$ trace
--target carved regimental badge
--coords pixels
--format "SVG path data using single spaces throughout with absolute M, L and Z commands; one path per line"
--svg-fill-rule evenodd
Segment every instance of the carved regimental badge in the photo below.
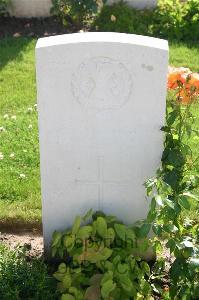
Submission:
M 112 59 L 104 57 L 94 57 L 84 62 L 79 65 L 76 71 L 73 75 L 71 84 L 72 88 L 72 92 L 77 101 L 81 104 L 88 108 L 99 110 L 116 109 L 121 107 L 126 104 L 130 96 L 132 88 L 132 79 L 130 73 L 124 64 L 119 61 Z

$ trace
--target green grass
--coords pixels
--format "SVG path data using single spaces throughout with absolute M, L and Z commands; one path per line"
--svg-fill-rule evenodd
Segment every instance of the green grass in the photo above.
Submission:
M 18 247 L 14 250 L 9 249 L 7 246 L 0 242 L 0 300 L 6 300 L 29 299 L 42 300 L 59 299 L 56 295 L 56 283 L 55 279 L 49 276 L 47 267 L 44 263 L 42 259 L 37 258 L 33 259 L 29 262 L 26 257 L 25 249 Z
M 170 64 L 177 67 L 181 67 L 181 66 L 190 68 L 191 70 L 195 72 L 199 72 L 199 44 L 195 43 L 191 44 L 193 45 L 180 43 L 171 42 L 169 45 L 170 47 Z
M 1 128 L 0 135 L 0 157 L 4 156 L 0 161 L 0 219 L 1 225 L 20 224 L 29 224 L 36 226 L 41 223 L 41 206 L 39 164 L 38 132 L 37 121 L 37 112 L 34 106 L 36 102 L 35 65 L 34 51 L 36 40 L 25 38 L 9 38 L 0 41 L 0 127 L 4 127 L 5 131 Z M 196 45 L 188 46 L 184 44 L 171 43 L 170 48 L 170 61 L 171 65 L 188 67 L 194 71 L 199 71 L 199 49 Z M 193 146 L 197 151 L 198 141 L 193 141 Z M 199 111 L 196 109 L 196 116 L 199 117 Z M 14 153 L 14 157 L 9 156 Z M 16 116 L 16 119 L 11 116 Z M 19 174 L 24 174 L 25 176 Z
M 36 41 L 33 39 L 27 39 L 5 39 L 0 42 L 0 113 L 0 127 L 3 127 L 0 132 L 0 148 L 3 158 L 0 162 L 0 219 L 2 223 L 24 223 L 39 224 L 41 221 L 41 204 L 40 189 L 39 166 L 38 132 L 37 121 L 37 114 L 35 106 L 36 100 L 35 70 L 34 51 Z M 25 176 L 19 174 L 24 174 Z

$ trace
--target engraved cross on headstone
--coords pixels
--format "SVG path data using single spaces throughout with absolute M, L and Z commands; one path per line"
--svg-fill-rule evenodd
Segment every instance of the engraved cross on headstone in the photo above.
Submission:
M 93 185 L 98 185 L 98 207 L 100 211 L 102 208 L 102 203 L 104 199 L 104 185 L 107 184 L 113 184 L 117 186 L 124 185 L 128 185 L 129 183 L 128 181 L 118 180 L 108 180 L 104 178 L 104 158 L 103 156 L 99 156 L 98 159 L 98 173 L 97 180 L 78 180 L 77 178 L 75 182 L 78 184 Z

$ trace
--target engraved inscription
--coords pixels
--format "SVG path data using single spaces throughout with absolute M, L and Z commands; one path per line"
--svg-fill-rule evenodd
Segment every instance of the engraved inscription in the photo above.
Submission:
M 97 110 L 112 109 L 118 108 L 124 106 L 129 99 L 131 93 L 132 87 L 132 78 L 130 73 L 124 64 L 119 61 L 110 58 L 102 57 L 94 57 L 84 62 L 79 65 L 76 71 L 72 76 L 71 86 L 72 88 L 72 92 L 77 101 L 81 104 L 88 108 L 92 108 Z

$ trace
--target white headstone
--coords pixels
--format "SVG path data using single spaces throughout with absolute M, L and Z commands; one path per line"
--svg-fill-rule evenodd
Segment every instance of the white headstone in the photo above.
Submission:
M 40 139 L 43 222 L 45 245 L 49 243 L 53 231 L 63 229 L 70 226 L 75 216 L 83 214 L 91 208 L 116 215 L 126 223 L 131 223 L 146 216 L 148 204 L 143 184 L 146 179 L 154 175 L 159 165 L 163 146 L 163 136 L 160 129 L 164 121 L 166 90 L 166 80 L 168 61 L 168 46 L 167 41 L 143 36 L 115 33 L 78 33 L 39 39 L 36 49 L 37 67 L 37 79 Z
M 131 6 L 137 9 L 151 9 L 156 7 L 157 5 L 157 0 L 126 0 L 125 3 L 126 3 L 130 6 Z M 122 0 L 107 0 L 107 4 L 112 5 L 112 4 L 120 2 Z

